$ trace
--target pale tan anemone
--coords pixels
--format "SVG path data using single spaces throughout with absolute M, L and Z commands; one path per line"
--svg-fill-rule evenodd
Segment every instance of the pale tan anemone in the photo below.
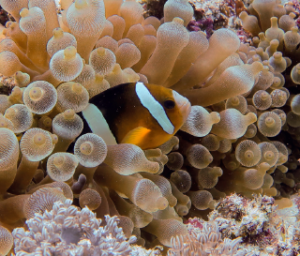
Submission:
M 165 5 L 163 20 L 151 16 L 144 19 L 144 10 L 141 4 L 133 0 L 62 0 L 59 15 L 52 0 L 26 0 L 18 1 L 0 0 L 0 5 L 16 19 L 7 23 L 3 33 L 6 38 L 0 42 L 0 73 L 5 76 L 12 76 L 16 86 L 10 95 L 0 95 L 0 216 L 0 225 L 9 229 L 24 225 L 24 220 L 33 216 L 36 211 L 50 210 L 55 200 L 72 199 L 82 207 L 88 206 L 100 219 L 108 214 L 117 215 L 127 238 L 134 232 L 143 242 L 143 233 L 149 233 L 158 238 L 157 243 L 172 247 L 172 236 L 188 232 L 182 222 L 184 216 L 198 215 L 215 207 L 216 201 L 234 191 L 248 197 L 258 194 L 288 197 L 300 179 L 297 160 L 300 126 L 300 97 L 292 87 L 300 82 L 299 53 L 297 49 L 300 37 L 296 27 L 294 11 L 290 5 L 284 7 L 275 1 L 253 0 L 247 11 L 240 14 L 244 28 L 255 36 L 252 45 L 241 43 L 239 38 L 233 30 L 223 28 L 216 30 L 208 40 L 204 32 L 190 32 L 186 27 L 193 18 L 193 10 L 187 0 L 168 0 Z M 158 148 L 144 151 L 132 144 L 105 145 L 104 140 L 95 134 L 82 134 L 85 126 L 80 113 L 88 104 L 89 99 L 119 84 L 139 82 L 153 83 L 173 89 L 189 99 L 193 106 L 180 132 Z M 287 144 L 286 137 L 293 139 Z

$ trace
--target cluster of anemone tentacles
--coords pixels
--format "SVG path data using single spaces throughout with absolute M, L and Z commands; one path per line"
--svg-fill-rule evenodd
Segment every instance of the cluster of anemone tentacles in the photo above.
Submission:
M 275 0 L 256 0 L 240 15 L 244 28 L 254 35 L 253 46 L 241 43 L 235 32 L 224 28 L 215 31 L 208 41 L 204 32 L 189 32 L 186 27 L 193 18 L 193 9 L 186 0 L 168 0 L 164 7 L 164 19 L 160 20 L 151 16 L 144 19 L 142 6 L 134 0 L 75 0 L 61 0 L 59 12 L 53 0 L 0 0 L 1 6 L 14 17 L 15 21 L 8 22 L 3 32 L 5 38 L 0 43 L 0 73 L 14 78 L 15 87 L 10 95 L 0 95 L 0 223 L 7 234 L 15 228 L 25 226 L 25 220 L 52 208 L 56 200 L 73 199 L 75 205 L 82 208 L 86 206 L 96 214 L 97 218 L 117 215 L 126 237 L 136 235 L 138 244 L 172 246 L 172 237 L 188 234 L 188 230 L 182 221 L 187 217 L 208 213 L 206 209 L 213 209 L 219 199 L 235 191 L 249 197 L 254 193 L 275 196 L 280 207 L 287 207 L 292 203 L 288 198 L 299 179 L 297 158 L 299 154 L 300 96 L 297 92 L 297 86 L 300 82 L 299 45 L 300 39 L 292 9 L 284 7 Z M 138 81 L 165 86 L 175 90 L 188 98 L 193 105 L 189 117 L 177 135 L 158 148 L 145 150 L 131 144 L 106 145 L 100 136 L 91 133 L 80 136 L 83 128 L 83 121 L 77 113 L 85 109 L 91 97 L 119 84 Z M 12 239 L 0 239 L 5 245 L 0 253 L 4 254 L 11 249 Z M 66 153 L 69 145 L 76 140 L 74 153 Z

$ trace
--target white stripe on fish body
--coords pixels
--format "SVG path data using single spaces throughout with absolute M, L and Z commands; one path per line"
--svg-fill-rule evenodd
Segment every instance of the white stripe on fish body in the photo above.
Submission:
M 151 94 L 147 88 L 143 83 L 137 81 L 136 86 L 136 91 L 137 95 L 140 100 L 141 104 L 149 111 L 153 118 L 157 121 L 164 131 L 168 133 L 169 134 L 173 134 L 174 132 L 174 127 L 173 125 L 166 114 L 165 110 L 164 109 L 161 105 Z
M 102 138 L 108 146 L 109 145 L 113 145 L 117 144 L 116 140 L 113 134 L 110 129 L 108 124 L 101 111 L 93 104 L 88 104 L 88 105 L 82 112 L 82 114 L 84 118 L 88 124 L 92 132 L 96 134 Z

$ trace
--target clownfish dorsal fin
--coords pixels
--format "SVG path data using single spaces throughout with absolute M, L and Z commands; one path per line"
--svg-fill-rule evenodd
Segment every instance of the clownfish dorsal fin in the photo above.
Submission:
M 141 126 L 138 127 L 128 132 L 121 142 L 122 143 L 128 143 L 138 145 L 151 130 Z

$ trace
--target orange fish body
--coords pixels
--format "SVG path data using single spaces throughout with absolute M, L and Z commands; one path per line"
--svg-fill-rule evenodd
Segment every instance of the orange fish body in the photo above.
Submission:
M 79 113 L 83 119 L 84 123 L 84 128 L 83 133 L 92 132 L 102 137 L 108 145 L 119 143 L 129 143 L 134 144 L 144 149 L 155 148 L 167 141 L 178 131 L 188 117 L 191 106 L 188 100 L 173 90 L 160 86 L 150 84 L 146 85 L 140 82 L 135 83 L 124 84 L 113 87 L 90 99 L 90 103 L 86 109 Z

